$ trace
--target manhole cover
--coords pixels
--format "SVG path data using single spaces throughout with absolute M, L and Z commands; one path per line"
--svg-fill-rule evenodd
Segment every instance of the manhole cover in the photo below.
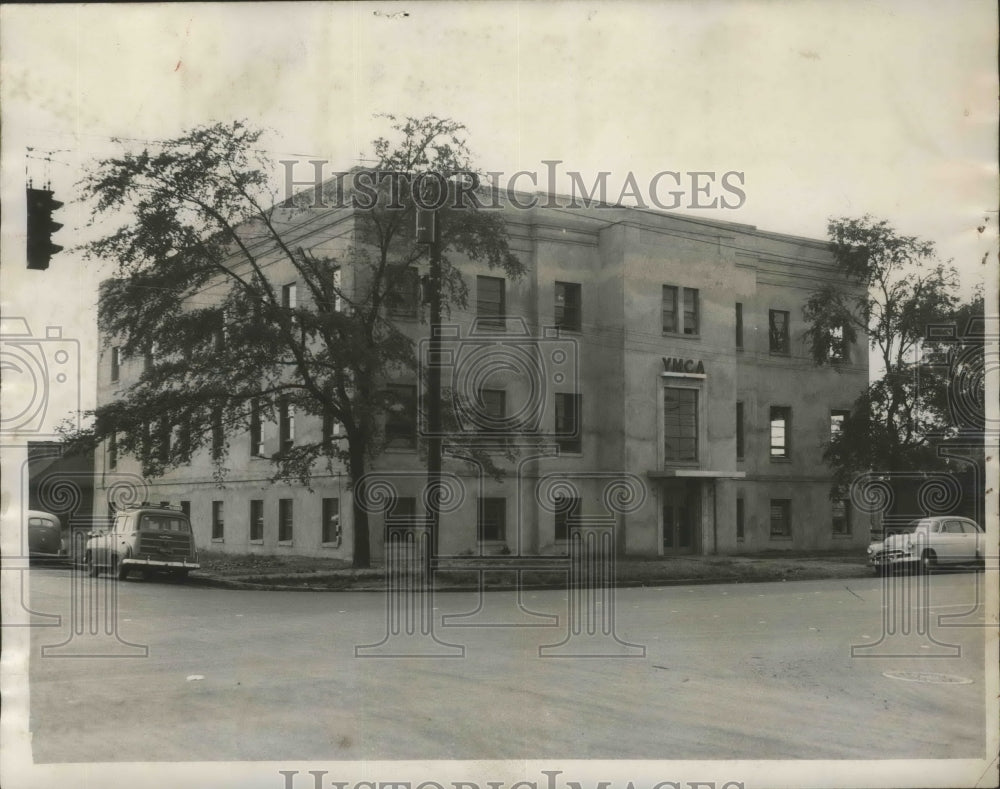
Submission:
M 938 684 L 972 684 L 973 680 L 961 676 L 930 672 L 904 671 L 892 671 L 888 672 L 883 672 L 883 676 L 888 678 L 906 681 L 919 682 Z

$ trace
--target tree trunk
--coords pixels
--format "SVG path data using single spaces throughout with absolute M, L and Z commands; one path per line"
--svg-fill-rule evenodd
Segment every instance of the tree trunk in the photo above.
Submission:
M 353 482 L 352 497 L 353 519 L 353 558 L 352 567 L 357 568 L 370 568 L 370 546 L 368 512 L 361 505 L 366 495 L 364 475 L 366 471 L 364 453 L 351 451 L 350 460 L 350 472 Z

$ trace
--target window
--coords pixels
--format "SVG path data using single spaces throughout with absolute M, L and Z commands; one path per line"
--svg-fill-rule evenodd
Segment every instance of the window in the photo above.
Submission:
M 121 349 L 117 346 L 111 348 L 111 382 L 118 382 L 120 377 L 121 355 Z
M 342 277 L 341 268 L 338 266 L 333 268 L 330 283 L 330 290 L 322 306 L 322 312 L 343 312 Z
M 691 388 L 664 388 L 664 461 L 669 462 L 683 462 L 698 461 L 698 421 L 697 417 L 698 403 L 698 392 Z
M 736 404 L 736 456 L 739 461 L 745 457 L 744 417 L 744 403 L 739 400 Z
M 497 389 L 481 389 L 480 394 L 480 399 L 482 406 L 482 422 L 481 429 L 485 431 L 501 431 L 505 429 L 506 409 L 506 391 Z
M 297 292 L 296 283 L 282 285 L 281 300 L 281 306 L 286 309 L 295 309 L 297 306 Z
M 504 541 L 506 537 L 506 498 L 485 497 L 480 500 L 477 531 L 479 541 Z
M 279 398 L 279 446 L 282 453 L 288 452 L 294 446 L 295 440 L 295 425 L 294 406 L 284 395 Z
M 180 457 L 187 458 L 191 448 L 191 415 L 188 411 L 180 415 L 176 429 L 177 431 L 176 444 Z
M 334 543 L 339 545 L 341 540 L 340 513 L 339 498 L 322 498 L 321 529 L 321 534 L 322 542 L 327 544 Z
M 500 328 L 504 327 L 504 317 L 506 313 L 505 296 L 505 279 L 486 276 L 478 276 L 476 296 L 477 302 L 477 316 L 480 320 L 480 325 Z
M 157 458 L 161 464 L 169 461 L 171 450 L 172 427 L 168 419 L 161 419 L 157 426 L 156 434 L 157 444 L 156 443 Z
M 834 535 L 851 535 L 851 530 L 850 507 L 847 499 L 836 499 L 832 501 L 832 531 Z
M 840 435 L 843 429 L 844 424 L 849 416 L 851 411 L 845 410 L 832 410 L 830 413 L 830 440 L 832 441 Z
M 577 283 L 557 282 L 555 284 L 555 325 L 560 328 L 580 332 L 582 324 L 581 303 L 581 285 Z
M 743 349 L 744 345 L 743 326 L 743 304 L 738 302 L 735 305 L 735 345 L 737 349 Z
M 387 445 L 393 448 L 412 449 L 416 447 L 416 388 L 412 385 L 388 385 L 388 392 L 390 403 L 387 414 L 385 430 Z
M 211 416 L 211 425 L 212 441 L 211 450 L 213 459 L 217 460 L 221 458 L 223 453 L 224 443 L 223 416 L 222 409 L 217 407 L 212 409 Z
M 582 451 L 581 420 L 581 395 L 569 393 L 556 393 L 555 398 L 555 427 L 556 441 L 561 451 L 566 452 L 578 453 Z
M 182 500 L 180 503 L 180 509 L 186 516 L 190 517 L 191 505 L 190 501 L 186 500 Z
M 849 361 L 849 346 L 845 339 L 845 330 L 843 326 L 836 326 L 830 329 L 828 359 L 832 362 L 845 362 Z
M 789 312 L 777 310 L 769 310 L 769 348 L 771 353 L 790 354 L 789 329 Z
M 386 301 L 389 314 L 394 317 L 413 318 L 418 317 L 419 297 L 419 275 L 415 269 L 408 267 L 398 272 L 389 284 L 389 289 L 386 295 Z
M 770 537 L 791 537 L 790 510 L 791 501 L 787 499 L 771 499 L 770 504 Z
M 109 435 L 107 450 L 107 460 L 109 469 L 116 469 L 118 462 L 118 450 L 117 433 L 113 432 Z
M 571 530 L 576 524 L 576 519 L 579 514 L 581 499 L 573 497 L 565 497 L 561 496 L 556 499 L 555 525 L 554 536 L 557 541 L 569 539 L 569 534 Z
M 393 497 L 386 507 L 385 516 L 387 524 L 411 526 L 414 525 L 416 516 L 416 501 L 415 497 Z
M 699 293 L 697 289 L 676 287 L 664 284 L 662 291 L 662 329 L 664 333 L 674 334 L 695 335 L 699 334 Z M 679 296 L 682 309 L 678 314 Z
M 249 539 L 252 541 L 263 541 L 264 512 L 264 500 L 250 500 L 250 524 Z
M 736 498 L 736 538 L 739 543 L 745 540 L 745 500 L 741 497 Z
M 770 458 L 775 459 L 783 459 L 790 457 L 790 432 L 791 408 L 776 406 L 770 408 Z
M 213 345 L 216 352 L 224 351 L 227 341 L 226 318 L 225 313 L 221 311 L 214 316 Z
M 251 401 L 250 408 L 250 423 L 249 427 L 250 439 L 250 457 L 264 457 L 264 447 L 262 439 L 262 425 L 261 410 L 259 401 L 255 399 Z
M 278 542 L 290 542 L 293 538 L 293 500 L 288 498 L 279 499 L 279 509 Z
M 328 448 L 333 444 L 335 438 L 340 435 L 340 425 L 329 411 L 324 411 L 322 418 L 322 444 Z
M 215 500 L 217 501 L 212 501 L 212 540 L 222 540 L 224 535 L 224 502 Z

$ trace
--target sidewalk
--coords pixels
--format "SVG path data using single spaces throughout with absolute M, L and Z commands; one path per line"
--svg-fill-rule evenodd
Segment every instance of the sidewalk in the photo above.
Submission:
M 863 553 L 842 554 L 822 553 L 773 553 L 736 556 L 692 556 L 661 558 L 630 558 L 617 561 L 616 574 L 617 586 L 656 586 L 715 583 L 742 583 L 867 577 L 872 574 Z M 190 582 L 226 588 L 289 591 L 380 591 L 385 589 L 385 569 L 382 565 L 357 571 L 339 560 L 296 556 L 233 555 L 205 552 L 201 560 L 202 568 L 191 573 Z M 480 578 L 488 589 L 513 589 L 517 581 L 517 561 L 509 557 L 458 557 L 443 560 L 433 575 L 435 589 L 456 591 L 478 589 Z M 567 571 L 556 569 L 523 570 L 521 588 L 566 588 Z

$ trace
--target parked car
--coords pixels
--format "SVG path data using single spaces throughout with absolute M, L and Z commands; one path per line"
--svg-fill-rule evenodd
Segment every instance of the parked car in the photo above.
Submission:
M 42 511 L 28 510 L 28 535 L 29 559 L 65 559 L 67 555 L 67 545 L 59 518 L 55 515 Z
M 980 525 L 967 518 L 952 516 L 935 516 L 917 519 L 887 537 L 882 541 L 871 544 L 868 549 L 868 564 L 878 573 L 893 569 L 917 569 L 928 573 L 938 566 L 957 564 L 983 564 L 985 555 L 984 530 Z
M 133 571 L 168 573 L 180 577 L 186 577 L 190 570 L 199 568 L 197 551 L 189 518 L 184 512 L 163 506 L 145 505 L 117 512 L 110 530 L 91 533 L 86 544 L 84 555 L 84 567 L 90 577 L 95 577 L 103 568 L 123 580 Z

